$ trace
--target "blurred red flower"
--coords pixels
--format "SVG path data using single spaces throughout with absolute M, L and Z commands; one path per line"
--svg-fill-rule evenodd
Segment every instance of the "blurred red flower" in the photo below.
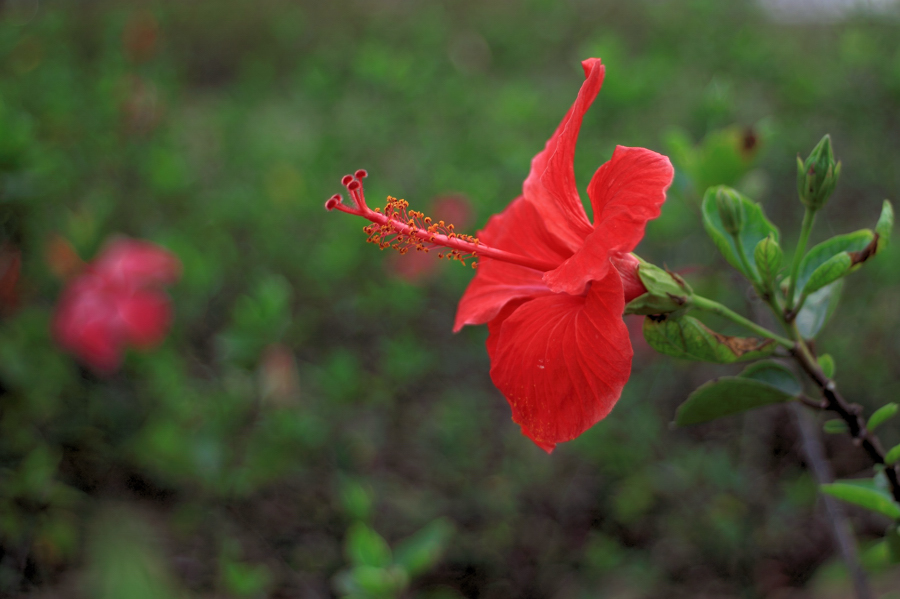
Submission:
M 513 420 L 521 426 L 522 432 L 549 453 L 557 443 L 575 438 L 610 412 L 629 377 L 633 352 L 623 314 L 625 304 L 645 290 L 636 275 L 637 260 L 630 253 L 642 239 L 647 221 L 658 216 L 674 171 L 667 157 L 643 148 L 616 147 L 611 159 L 597 170 L 587 188 L 594 215 L 594 224 L 588 220 L 575 184 L 573 164 L 575 145 L 584 114 L 601 88 L 605 69 L 598 58 L 582 62 L 586 78 L 575 102 L 543 150 L 534 158 L 521 195 L 504 212 L 491 218 L 477 237 L 484 245 L 548 265 L 539 270 L 479 253 L 478 271 L 459 304 L 454 330 L 470 324 L 489 324 L 487 348 L 491 361 L 491 379 L 511 404 Z
M 109 244 L 94 261 L 88 264 L 80 275 L 71 280 L 59 300 L 53 322 L 53 334 L 58 344 L 75 355 L 87 366 L 99 374 L 110 374 L 120 366 L 125 348 L 149 349 L 159 344 L 163 339 L 171 323 L 170 299 L 160 287 L 177 281 L 182 267 L 177 257 L 161 247 L 143 241 L 121 238 Z

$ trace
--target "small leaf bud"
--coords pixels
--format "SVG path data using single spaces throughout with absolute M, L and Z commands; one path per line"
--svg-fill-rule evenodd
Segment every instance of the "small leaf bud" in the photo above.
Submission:
M 716 203 L 719 215 L 721 219 L 723 227 L 727 233 L 733 236 L 738 236 L 743 228 L 744 220 L 744 216 L 742 202 L 739 194 L 735 190 L 721 185 L 716 191 Z
M 833 192 L 840 174 L 841 162 L 835 162 L 830 136 L 826 134 L 813 150 L 804 163 L 798 155 L 798 176 L 797 180 L 798 192 L 801 202 L 811 210 L 816 211 L 822 207 Z
M 891 235 L 894 222 L 894 215 L 892 205 L 889 200 L 884 200 L 882 211 L 876 225 L 875 231 L 878 235 L 877 250 L 880 251 L 888 245 Z
M 758 270 L 763 280 L 774 283 L 783 258 L 783 252 L 773 234 L 769 234 L 769 236 L 761 240 L 756 246 L 754 250 L 754 258 Z

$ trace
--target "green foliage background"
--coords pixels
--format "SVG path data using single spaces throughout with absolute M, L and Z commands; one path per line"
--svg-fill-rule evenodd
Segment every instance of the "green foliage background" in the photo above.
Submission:
M 699 198 L 707 184 L 732 184 L 763 205 L 787 241 L 794 238 L 802 211 L 796 197 L 795 159 L 829 131 L 843 165 L 842 179 L 812 241 L 874 224 L 883 199 L 900 190 L 900 59 L 898 14 L 854 15 L 835 23 L 779 24 L 750 2 L 536 0 L 287 2 L 18 2 L 0 3 L 0 222 L 5 252 L 22 252 L 17 305 L 4 307 L 0 336 L 0 596 L 46 592 L 55 597 L 222 596 L 326 597 L 351 592 L 339 582 L 356 549 L 343 550 L 350 529 L 376 530 L 392 546 L 419 530 L 453 530 L 402 593 L 408 597 L 805 597 L 841 578 L 828 564 L 834 550 L 787 410 L 781 406 L 693 428 L 670 430 L 675 408 L 690 391 L 724 369 L 689 365 L 651 353 L 636 334 L 635 374 L 610 418 L 548 457 L 521 435 L 489 379 L 484 327 L 450 333 L 455 306 L 472 272 L 454 264 L 415 284 L 396 276 L 396 258 L 364 243 L 363 222 L 322 209 L 345 173 L 365 167 L 371 205 L 390 193 L 424 210 L 435 197 L 453 193 L 469 198 L 477 228 L 519 194 L 531 161 L 571 104 L 582 79 L 580 59 L 599 55 L 607 66 L 606 84 L 583 126 L 575 166 L 582 187 L 618 143 L 670 153 L 679 172 L 662 217 L 650 225 L 640 256 L 682 272 L 698 290 L 748 310 L 746 290 L 726 268 L 700 226 Z M 109 379 L 94 378 L 53 345 L 48 326 L 62 284 L 48 265 L 47 242 L 58 234 L 88 260 L 116 233 L 151 240 L 179 254 L 184 277 L 172 290 L 177 321 L 164 346 L 150 354 L 130 354 L 121 373 Z M 900 256 L 896 245 L 852 278 L 841 311 L 819 341 L 838 363 L 838 381 L 851 400 L 873 407 L 898 396 Z M 851 476 L 868 466 L 848 441 L 828 439 L 837 474 Z M 878 538 L 886 522 L 854 511 L 858 533 Z M 898 435 L 886 425 L 881 435 L 892 446 Z

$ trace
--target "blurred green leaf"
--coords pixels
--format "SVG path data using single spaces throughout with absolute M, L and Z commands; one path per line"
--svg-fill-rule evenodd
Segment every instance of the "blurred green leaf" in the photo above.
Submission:
M 868 421 L 867 426 L 868 430 L 873 430 L 889 419 L 896 415 L 900 407 L 898 404 L 891 402 L 881 407 L 872 414 Z
M 817 357 L 817 361 L 820 367 L 827 378 L 833 378 L 835 371 L 835 363 L 833 357 L 829 354 L 823 354 Z
M 849 432 L 849 428 L 846 422 L 841 419 L 830 419 L 823 423 L 823 431 L 828 434 L 845 434 Z
M 879 252 L 883 250 L 889 244 L 892 232 L 894 221 L 894 214 L 891 202 L 888 200 L 884 200 L 881 213 L 876 225 L 875 231 L 879 237 L 877 247 Z
M 394 550 L 395 563 L 403 567 L 409 576 L 413 577 L 427 572 L 440 558 L 455 529 L 453 523 L 445 518 L 440 518 L 431 522 L 417 532 L 398 543 Z
M 239 562 L 228 559 L 222 564 L 222 579 L 227 590 L 234 595 L 248 597 L 263 596 L 272 582 L 272 576 L 268 568 L 261 564 L 256 565 Z
M 368 566 L 374 568 L 384 568 L 391 564 L 392 558 L 391 550 L 384 538 L 364 523 L 355 521 L 348 530 L 345 545 L 346 556 L 352 564 L 360 566 Z
M 820 489 L 826 493 L 842 500 L 882 514 L 894 520 L 900 519 L 900 508 L 887 491 L 878 487 L 872 479 L 853 479 L 838 481 L 834 483 L 821 485 Z
M 353 582 L 363 592 L 365 597 L 382 598 L 386 599 L 396 597 L 408 584 L 409 580 L 402 568 L 396 567 L 379 568 L 366 565 L 360 565 L 353 568 L 352 573 Z
M 737 194 L 743 209 L 743 225 L 739 236 L 739 240 L 752 272 L 746 272 L 740 259 L 735 239 L 726 231 L 718 211 L 716 200 L 717 187 L 712 187 L 706 191 L 701 208 L 704 227 L 708 234 L 724 257 L 734 268 L 743 273 L 749 280 L 758 280 L 758 275 L 755 259 L 755 249 L 760 242 L 771 235 L 776 242 L 780 239 L 778 230 L 765 216 L 761 205 L 752 201 L 741 194 Z
M 126 597 L 133 599 L 175 599 L 183 596 L 166 567 L 166 561 L 158 545 L 153 528 L 136 512 L 124 508 L 109 507 L 102 510 L 89 533 L 88 568 L 88 586 L 96 599 L 119 599 Z
M 368 521 L 371 515 L 372 501 L 372 495 L 370 490 L 357 480 L 348 477 L 340 481 L 340 493 L 341 503 L 344 509 L 351 518 L 362 521 Z
M 686 172 L 698 193 L 713 185 L 720 184 L 735 186 L 752 166 L 759 149 L 760 143 L 758 131 L 736 127 L 730 127 L 712 131 L 706 135 L 700 144 L 692 146 L 687 135 L 679 129 L 671 129 L 666 136 L 666 142 L 676 167 Z
M 683 316 L 661 318 L 649 317 L 644 319 L 643 332 L 648 344 L 659 352 L 673 357 L 718 363 L 731 363 L 757 359 L 771 355 L 776 351 L 777 345 L 775 341 L 726 336 L 715 332 L 693 317 Z
M 889 465 L 896 463 L 899 458 L 900 460 L 900 443 L 889 450 L 885 456 L 885 463 Z
M 795 322 L 801 335 L 806 339 L 813 339 L 830 318 L 839 303 L 841 291 L 843 287 L 843 280 L 840 279 L 809 295 L 797 316 Z
M 895 522 L 889 524 L 885 532 L 885 542 L 887 545 L 889 561 L 894 564 L 900 563 L 900 525 Z
M 291 321 L 290 304 L 292 289 L 287 280 L 280 276 L 269 276 L 259 281 L 252 295 L 241 296 L 236 302 L 232 314 L 232 325 L 219 336 L 219 344 L 227 358 L 249 366 L 255 362 L 266 345 L 280 341 Z
M 30 452 L 21 463 L 12 482 L 8 488 L 8 492 L 12 495 L 40 502 L 48 501 L 54 483 L 54 476 L 61 458 L 59 452 L 45 445 L 40 445 Z

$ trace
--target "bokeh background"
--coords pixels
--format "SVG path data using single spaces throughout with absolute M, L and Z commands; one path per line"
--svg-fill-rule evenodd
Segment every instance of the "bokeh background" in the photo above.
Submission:
M 896 198 L 900 183 L 900 19 L 896 3 L 866 3 L 839 10 L 825 3 L 675 0 L 344 0 L 339 2 L 200 0 L 162 2 L 5 0 L 0 12 L 0 596 L 125 598 L 130 597 L 691 598 L 847 597 L 850 590 L 805 461 L 790 409 L 775 407 L 690 429 L 672 430 L 673 411 L 695 386 L 730 369 L 695 365 L 656 355 L 643 343 L 634 319 L 635 371 L 613 415 L 549 457 L 521 435 L 489 378 L 484 326 L 451 334 L 455 306 L 473 272 L 467 268 L 381 252 L 364 242 L 363 222 L 322 208 L 346 172 L 368 168 L 367 196 L 374 205 L 390 194 L 472 233 L 519 194 L 531 161 L 570 106 L 583 79 L 579 60 L 599 55 L 607 66 L 607 80 L 582 129 L 574 167 L 582 187 L 617 144 L 647 147 L 671 155 L 678 174 L 661 218 L 650 226 L 639 255 L 683 273 L 696 288 L 749 314 L 757 310 L 741 281 L 728 271 L 700 227 L 698 198 L 708 184 L 731 183 L 763 203 L 791 248 L 802 212 L 796 199 L 795 158 L 830 132 L 843 167 L 842 180 L 812 239 L 874 225 L 883 198 Z M 156 242 L 180 256 L 185 274 L 171 290 L 176 318 L 167 342 L 151 353 L 130 353 L 118 374 L 99 378 L 55 346 L 48 327 L 73 255 L 89 260 L 117 233 Z M 841 311 L 820 337 L 819 351 L 833 354 L 844 394 L 870 409 L 900 395 L 900 254 L 895 246 L 851 279 Z M 878 541 L 888 522 L 849 508 L 866 565 L 879 589 L 897 588 Z M 839 477 L 868 472 L 865 457 L 841 437 L 827 437 L 826 448 Z M 881 434 L 890 447 L 899 435 L 887 425 Z

